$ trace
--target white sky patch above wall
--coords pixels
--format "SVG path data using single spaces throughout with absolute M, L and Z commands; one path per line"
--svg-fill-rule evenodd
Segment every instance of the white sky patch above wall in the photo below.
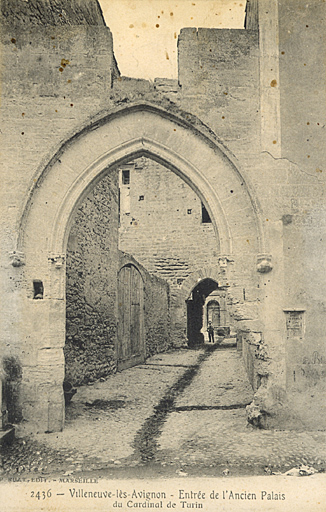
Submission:
M 186 27 L 227 28 L 244 28 L 244 13 L 246 0 L 239 1 L 223 0 L 180 0 L 176 2 L 165 0 L 100 0 L 100 2 L 107 25 L 113 33 L 114 50 L 120 71 L 122 75 L 138 78 L 153 79 L 157 77 L 177 78 L 177 40 L 180 29 Z

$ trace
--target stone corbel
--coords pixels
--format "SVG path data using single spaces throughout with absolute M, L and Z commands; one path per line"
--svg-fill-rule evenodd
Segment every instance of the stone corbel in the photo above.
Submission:
M 259 254 L 257 257 L 257 271 L 261 273 L 267 273 L 271 271 L 273 267 L 272 262 L 272 256 L 269 254 Z
M 234 261 L 227 256 L 220 256 L 218 259 L 218 261 L 219 267 L 222 272 L 225 272 L 227 268 L 229 262 L 230 262 Z
M 227 267 L 227 258 L 224 257 L 220 257 L 219 260 L 218 259 L 220 269 L 225 271 Z
M 13 267 L 20 267 L 24 265 L 25 265 L 25 254 L 22 252 L 17 250 L 15 251 L 10 252 L 9 256 Z
M 65 255 L 52 255 L 49 257 L 49 261 L 54 265 L 56 269 L 60 269 L 64 266 L 65 260 Z

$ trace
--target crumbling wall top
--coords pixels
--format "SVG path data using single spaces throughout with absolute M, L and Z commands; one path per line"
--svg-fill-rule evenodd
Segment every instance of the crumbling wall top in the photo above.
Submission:
M 32 2 L 26 2 L 26 0 L 1 0 L 1 14 L 2 22 L 7 22 L 11 24 L 30 25 L 48 25 L 57 26 L 68 25 L 72 26 L 77 25 L 90 25 L 105 26 L 105 23 L 101 8 L 97 0 L 69 0 L 69 3 L 65 0 L 35 0 Z

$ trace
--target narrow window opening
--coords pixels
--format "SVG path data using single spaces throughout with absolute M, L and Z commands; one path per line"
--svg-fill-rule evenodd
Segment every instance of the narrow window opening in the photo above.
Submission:
M 122 184 L 125 185 L 129 185 L 130 183 L 130 170 L 122 170 Z
M 144 199 L 144 195 L 140 195 L 139 197 L 139 201 L 143 201 Z
M 119 187 L 118 194 L 118 224 L 120 228 L 121 222 L 121 192 Z
M 212 222 L 209 214 L 204 204 L 202 203 L 201 202 L 202 210 L 202 223 L 210 223 Z
M 187 212 L 187 214 L 192 214 L 192 209 L 188 209 Z
M 33 298 L 36 299 L 43 299 L 44 291 L 44 289 L 43 284 L 41 280 L 33 280 L 33 290 L 34 294 Z

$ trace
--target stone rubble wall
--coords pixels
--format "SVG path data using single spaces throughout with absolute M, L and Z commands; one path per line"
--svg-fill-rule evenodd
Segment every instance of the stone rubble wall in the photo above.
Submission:
M 99 182 L 83 202 L 76 213 L 68 241 L 67 260 L 66 303 L 66 343 L 64 348 L 65 358 L 65 378 L 74 384 L 78 385 L 93 381 L 116 371 L 115 360 L 115 347 L 117 340 L 117 324 L 116 313 L 118 258 L 118 190 L 117 171 L 113 171 Z
M 116 372 L 117 321 L 117 275 L 120 268 L 129 263 L 134 264 L 141 272 L 144 282 L 144 308 L 146 357 L 167 350 L 170 346 L 169 286 L 166 281 L 151 274 L 131 256 L 118 251 L 118 173 L 116 169 L 102 179 L 88 195 L 79 208 L 75 215 L 68 242 L 67 260 L 66 307 L 66 343 L 64 348 L 65 358 L 65 378 L 75 385 L 84 384 Z

